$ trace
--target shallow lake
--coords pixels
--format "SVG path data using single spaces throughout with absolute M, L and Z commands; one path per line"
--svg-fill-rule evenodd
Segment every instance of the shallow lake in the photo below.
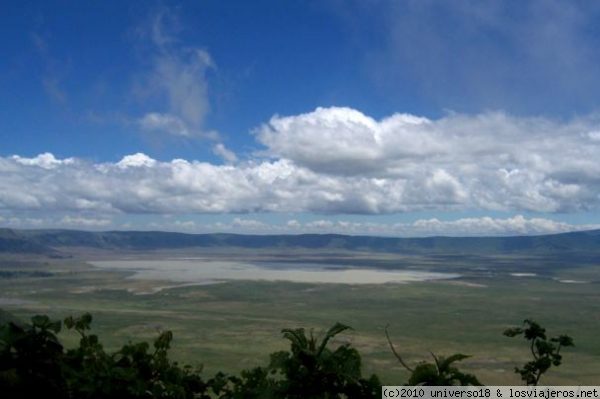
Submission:
M 87 262 L 94 266 L 105 269 L 128 271 L 135 273 L 130 277 L 136 279 L 169 281 L 181 283 L 206 283 L 233 280 L 287 281 L 309 283 L 371 284 L 396 283 L 405 283 L 423 281 L 459 278 L 460 274 L 409 270 L 386 270 L 363 268 L 347 268 L 347 267 L 316 264 L 278 263 L 267 262 L 261 263 L 251 263 L 224 261 L 212 261 L 196 259 L 169 259 L 167 260 L 127 260 L 99 261 Z

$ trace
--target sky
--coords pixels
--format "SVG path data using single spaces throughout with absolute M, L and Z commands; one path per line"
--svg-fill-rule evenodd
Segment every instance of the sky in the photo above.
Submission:
M 102 230 L 163 230 L 195 233 L 218 232 L 264 234 L 332 233 L 393 236 L 545 234 L 600 228 L 600 3 L 574 0 L 486 1 L 373 0 L 267 1 L 123 1 L 81 2 L 46 0 L 3 3 L 0 25 L 0 227 Z

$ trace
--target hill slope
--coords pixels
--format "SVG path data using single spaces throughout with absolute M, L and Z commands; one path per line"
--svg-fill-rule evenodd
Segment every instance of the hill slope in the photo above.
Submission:
M 112 250 L 144 250 L 189 248 L 193 247 L 208 248 L 232 247 L 261 249 L 272 248 L 338 249 L 401 253 L 556 253 L 573 252 L 600 253 L 600 230 L 536 236 L 492 237 L 446 237 L 404 238 L 361 236 L 351 236 L 332 234 L 269 235 L 211 234 L 193 234 L 162 232 L 119 231 L 93 232 L 70 230 L 24 230 L 0 229 L 0 252 L 29 253 L 52 253 L 56 248 L 67 247 L 83 247 Z

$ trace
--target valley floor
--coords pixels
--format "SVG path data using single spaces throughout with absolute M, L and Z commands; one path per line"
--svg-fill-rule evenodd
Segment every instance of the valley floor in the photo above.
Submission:
M 204 365 L 204 372 L 209 375 L 219 370 L 234 372 L 253 366 L 267 364 L 270 352 L 288 347 L 279 330 L 289 327 L 314 328 L 316 333 L 325 330 L 337 321 L 350 325 L 355 329 L 337 341 L 351 342 L 363 356 L 365 373 L 376 372 L 388 385 L 405 383 L 407 375 L 390 352 L 382 329 L 388 324 L 395 345 L 410 363 L 431 359 L 429 353 L 447 355 L 459 352 L 471 355 L 462 368 L 479 376 L 482 382 L 492 385 L 520 384 L 512 369 L 527 359 L 529 353 L 525 341 L 503 337 L 502 333 L 506 328 L 519 325 L 524 318 L 532 318 L 547 327 L 549 335 L 568 334 L 574 338 L 576 346 L 564 352 L 564 365 L 544 377 L 544 385 L 594 385 L 600 372 L 600 265 L 588 260 L 511 257 L 429 257 L 347 252 L 324 253 L 232 252 L 183 252 L 164 251 L 152 253 L 77 253 L 74 258 L 56 259 L 4 255 L 0 260 L 0 307 L 23 319 L 37 313 L 46 313 L 57 319 L 90 311 L 94 317 L 93 327 L 104 343 L 115 348 L 129 340 L 152 339 L 161 330 L 170 329 L 175 334 L 171 356 L 184 362 Z M 460 277 L 450 279 L 381 284 L 335 284 L 240 280 L 192 285 L 163 276 L 161 280 L 137 279 L 131 271 L 93 267 L 87 260 L 168 260 L 175 256 L 264 265 L 277 263 L 296 267 L 304 262 L 329 267 L 352 267 L 452 273 Z M 77 338 L 69 333 L 60 333 L 67 345 L 75 343 Z

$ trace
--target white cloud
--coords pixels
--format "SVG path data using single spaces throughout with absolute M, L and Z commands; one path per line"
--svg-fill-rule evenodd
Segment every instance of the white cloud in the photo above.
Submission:
M 197 227 L 196 222 L 187 220 L 183 221 L 177 220 L 174 223 L 174 227 L 178 230 L 184 230 L 191 231 L 196 229 Z
M 309 229 L 321 229 L 330 230 L 333 226 L 334 228 L 334 224 L 332 221 L 326 220 L 318 220 L 310 222 L 309 222 L 305 224 L 305 228 Z
M 31 158 L 16 156 L 0 158 L 0 210 L 50 212 L 56 211 L 137 214 L 181 214 L 278 212 L 336 214 L 383 214 L 419 211 L 438 211 L 571 212 L 594 211 L 600 208 L 600 143 L 587 133 L 598 131 L 600 124 L 593 117 L 562 122 L 539 118 L 519 118 L 500 113 L 487 113 L 479 115 L 451 115 L 435 120 L 402 114 L 396 114 L 378 121 L 355 110 L 344 108 L 321 108 L 312 113 L 286 117 L 275 117 L 257 130 L 257 138 L 265 144 L 272 160 L 255 159 L 223 165 L 179 159 L 159 161 L 141 153 L 126 156 L 116 163 L 94 163 L 73 158 L 59 159 L 48 153 Z M 225 146 L 214 149 L 231 162 L 236 160 Z
M 112 224 L 112 220 L 108 219 L 90 218 L 78 216 L 71 216 L 67 215 L 62 218 L 58 223 L 58 225 L 73 227 L 82 228 L 100 228 L 108 226 Z
M 71 164 L 75 162 L 74 158 L 69 158 L 62 160 L 56 159 L 54 155 L 50 153 L 46 152 L 47 153 L 40 154 L 35 157 L 31 158 L 27 158 L 16 155 L 10 157 L 15 161 L 23 165 L 33 166 L 37 166 L 46 169 L 52 169 L 58 166 Z
M 30 37 L 39 56 L 43 67 L 43 72 L 41 78 L 42 85 L 47 95 L 53 100 L 59 104 L 63 105 L 67 105 L 68 101 L 68 96 L 64 86 L 66 75 L 70 68 L 69 62 L 65 62 L 54 57 L 51 51 L 47 40 L 40 34 L 33 32 Z
M 233 222 L 231 223 L 231 227 L 236 228 L 240 228 L 246 230 L 263 230 L 269 227 L 268 225 L 260 221 L 252 219 L 234 218 Z
M 585 225 L 574 225 L 543 218 L 525 218 L 521 214 L 513 217 L 504 219 L 487 217 L 475 218 L 466 218 L 450 221 L 441 221 L 435 218 L 419 220 L 409 225 L 399 226 L 412 234 L 419 235 L 452 235 L 456 236 L 473 235 L 514 235 L 547 234 L 558 233 L 581 230 L 596 229 L 600 226 L 591 224 Z
M 589 224 L 575 225 L 544 218 L 527 218 L 521 215 L 517 215 L 512 217 L 502 218 L 481 217 L 473 218 L 463 218 L 452 220 L 441 220 L 434 218 L 417 220 L 413 222 L 403 223 L 377 223 L 361 221 L 334 220 L 322 219 L 304 222 L 293 219 L 281 224 L 270 224 L 255 219 L 235 218 L 229 223 L 223 223 L 200 225 L 188 222 L 194 227 L 194 231 L 210 232 L 219 231 L 261 234 L 335 233 L 340 234 L 413 237 L 418 236 L 500 236 L 553 234 L 566 232 L 596 229 L 600 228 L 600 224 Z M 179 225 L 178 221 L 174 224 L 153 225 L 154 228 L 189 230 L 188 226 Z
M 151 167 L 156 165 L 156 161 L 148 156 L 142 153 L 137 153 L 132 155 L 128 155 L 124 157 L 118 162 L 117 161 L 116 166 L 121 168 L 136 167 Z
M 436 120 L 403 114 L 396 114 L 378 121 L 351 108 L 319 108 L 313 112 L 286 117 L 276 116 L 256 130 L 258 140 L 266 146 L 271 157 L 288 160 L 297 166 L 338 181 L 367 181 L 380 192 L 389 190 L 388 195 L 396 195 L 394 207 L 383 206 L 386 201 L 376 201 L 362 207 L 374 213 L 415 209 L 421 207 L 469 207 L 478 209 L 543 211 L 547 212 L 588 210 L 597 207 L 600 184 L 600 162 L 596 154 L 600 153 L 600 143 L 591 132 L 596 132 L 600 121 L 593 117 L 577 119 L 565 122 L 541 118 L 514 117 L 500 112 L 471 115 L 451 114 Z
M 206 51 L 199 49 L 187 49 L 179 51 L 167 49 L 157 56 L 154 73 L 152 79 L 154 87 L 166 96 L 169 111 L 189 128 L 201 133 L 205 117 L 210 109 L 207 84 L 205 78 L 206 70 L 213 66 L 210 56 Z
M 86 217 L 78 215 L 66 215 L 62 217 L 32 217 L 14 216 L 6 218 L 0 217 L 0 222 L 5 226 L 17 228 L 70 228 L 93 229 L 101 229 L 111 226 L 113 222 L 110 218 L 90 217 Z
M 234 152 L 225 147 L 225 145 L 221 143 L 219 143 L 213 146 L 213 152 L 214 154 L 219 156 L 225 160 L 226 162 L 233 163 L 237 161 L 237 157 Z
M 291 229 L 296 229 L 301 227 L 302 226 L 300 222 L 297 220 L 293 219 L 287 221 L 286 226 Z
M 158 104 L 154 103 L 154 109 L 137 120 L 143 130 L 163 132 L 171 135 L 193 137 L 202 137 L 218 141 L 218 133 L 204 128 L 205 119 L 210 110 L 207 76 L 208 71 L 216 67 L 208 51 L 199 47 L 187 46 L 181 46 L 173 32 L 180 26 L 177 18 L 168 8 L 163 8 L 154 15 L 150 24 L 146 28 L 141 30 L 142 36 L 148 39 L 153 46 L 148 58 L 151 62 L 151 70 L 148 74 L 143 84 L 143 90 L 138 90 L 159 100 Z
M 588 137 L 593 141 L 600 141 L 600 131 L 591 131 L 593 132 L 588 132 Z
M 186 125 L 180 118 L 169 114 L 163 114 L 152 112 L 154 113 L 149 113 L 140 118 L 139 123 L 142 129 L 149 131 L 161 131 L 178 136 L 189 136 L 190 134 Z

